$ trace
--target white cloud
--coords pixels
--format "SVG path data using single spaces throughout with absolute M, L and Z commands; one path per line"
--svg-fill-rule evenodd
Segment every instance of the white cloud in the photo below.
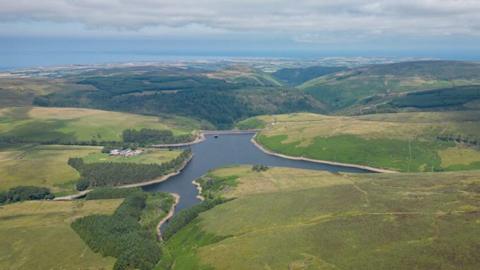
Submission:
M 273 33 L 286 35 L 298 41 L 334 39 L 336 35 L 343 37 L 350 35 L 361 38 L 386 35 L 427 36 L 438 36 L 455 35 L 476 36 L 480 35 L 480 0 L 380 0 L 376 1 L 356 0 L 184 0 L 102 0 L 44 0 L 40 1 L 24 0 L 0 0 L 0 20 L 4 23 L 17 23 L 33 21 L 52 22 L 59 24 L 83 24 L 88 29 L 115 32 L 137 32 L 154 33 L 153 28 L 162 33 L 177 34 L 190 33 L 189 29 L 195 29 L 196 34 L 248 33 L 262 33 L 266 35 Z

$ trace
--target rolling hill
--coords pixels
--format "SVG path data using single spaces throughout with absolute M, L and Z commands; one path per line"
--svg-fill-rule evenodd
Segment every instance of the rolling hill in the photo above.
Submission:
M 187 134 L 201 127 L 200 123 L 190 119 L 180 117 L 164 115 L 163 117 L 138 115 L 126 113 L 103 111 L 99 110 L 75 108 L 56 108 L 34 107 L 15 107 L 0 109 L 0 139 L 26 143 L 58 143 L 69 144 L 81 142 L 102 141 L 122 141 L 122 132 L 126 129 L 136 129 L 147 128 L 163 130 L 172 130 L 175 135 Z
M 271 75 L 278 80 L 286 84 L 293 86 L 299 85 L 307 81 L 314 79 L 314 78 L 341 71 L 347 69 L 344 67 L 337 67 L 315 66 L 310 67 L 292 68 L 284 68 L 276 71 Z
M 351 117 L 308 114 L 297 114 L 266 116 L 257 117 L 240 122 L 240 126 L 250 123 L 256 127 L 264 127 L 255 140 L 269 150 L 286 155 L 316 159 L 343 163 L 356 164 L 405 172 L 453 170 L 480 169 L 480 136 L 479 111 L 459 111 L 457 112 L 421 112 L 382 114 L 376 114 Z
M 150 68 L 124 69 L 100 69 L 64 78 L 70 82 L 91 89 L 87 91 L 79 91 L 74 88 L 69 88 L 64 91 L 38 96 L 33 101 L 35 105 L 47 107 L 83 107 L 150 115 L 173 114 L 196 119 L 204 122 L 204 130 L 213 126 L 220 128 L 231 128 L 235 121 L 256 115 L 275 113 L 285 113 L 299 111 L 325 112 L 325 106 L 319 101 L 302 91 L 288 87 L 283 86 L 269 74 L 248 68 L 234 67 L 229 67 L 221 69 L 180 69 L 172 67 L 155 70 Z
M 406 62 L 368 66 L 342 71 L 332 74 L 319 77 L 306 82 L 298 87 L 329 106 L 330 111 L 341 113 L 343 109 L 348 111 L 350 107 L 368 107 L 370 103 L 388 103 L 391 98 L 395 98 L 402 94 L 413 91 L 429 90 L 445 88 L 458 90 L 456 94 L 461 95 L 465 89 L 458 86 L 475 85 L 480 85 L 480 64 L 469 62 L 447 61 L 420 61 L 418 62 Z M 356 112 L 361 111 L 361 108 L 357 108 Z
M 203 213 L 166 242 L 166 246 L 173 258 L 162 263 L 171 269 L 367 269 L 476 269 L 480 262 L 477 255 L 480 229 L 478 222 L 480 206 L 477 199 L 480 185 L 478 172 L 405 174 L 334 174 L 316 171 L 284 168 L 271 168 L 263 172 L 253 172 L 250 166 L 216 169 L 206 176 L 204 191 L 216 190 L 216 195 L 232 199 Z
M 112 269 L 115 262 L 115 258 L 103 256 L 92 251 L 75 232 L 70 226 L 71 221 L 81 217 L 91 215 L 112 214 L 122 201 L 121 199 L 109 200 L 74 201 L 64 202 L 34 201 L 19 203 L 3 206 L 0 212 L 0 254 L 0 268 L 5 269 Z

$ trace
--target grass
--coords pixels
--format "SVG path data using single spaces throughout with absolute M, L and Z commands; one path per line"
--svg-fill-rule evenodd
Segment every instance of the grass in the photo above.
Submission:
M 249 118 L 238 122 L 236 125 L 237 128 L 241 130 L 256 129 L 260 129 L 265 127 L 265 122 L 257 118 Z
M 353 117 L 327 116 L 312 114 L 294 114 L 256 117 L 267 124 L 257 137 L 257 141 L 269 150 L 287 155 L 308 157 L 314 159 L 356 164 L 407 172 L 437 171 L 446 170 L 458 170 L 457 165 L 461 165 L 466 169 L 480 169 L 479 159 L 480 153 L 478 147 L 437 139 L 450 136 L 467 139 L 471 141 L 480 141 L 480 127 L 478 120 L 480 115 L 478 111 L 468 111 L 464 112 L 449 112 L 378 114 Z M 463 158 L 449 158 L 454 156 Z
M 97 152 L 91 153 L 83 157 L 84 162 L 87 163 L 110 162 L 129 163 L 154 164 L 152 163 L 160 164 L 174 159 L 179 156 L 182 151 L 178 150 L 143 149 L 144 152 L 139 155 L 131 157 L 115 156 L 110 156 L 109 154 Z
M 40 95 L 44 95 L 61 91 L 67 89 L 80 91 L 91 90 L 92 87 L 71 83 L 61 79 L 44 78 L 34 77 L 26 78 L 28 77 L 2 77 L 0 80 L 0 108 L 16 106 L 30 106 L 35 96 Z
M 112 214 L 122 200 L 101 200 L 97 201 L 76 201 L 70 202 L 32 201 L 13 204 L 1 207 L 0 214 L 0 269 L 108 269 L 112 269 L 115 259 L 110 257 L 104 257 L 91 251 L 75 232 L 71 229 L 70 224 L 74 219 L 88 215 L 97 214 Z
M 153 239 L 157 237 L 157 232 L 156 228 L 161 219 L 165 217 L 169 212 L 171 207 L 175 200 L 171 194 L 159 192 L 149 193 L 146 201 L 146 205 L 141 214 L 139 223 L 145 228 L 149 230 L 152 234 Z
M 196 127 L 192 121 L 179 117 L 161 117 L 145 116 L 126 113 L 104 111 L 98 110 L 74 108 L 54 108 L 32 107 L 17 107 L 15 108 L 7 108 L 0 110 L 0 136 L 6 136 L 20 138 L 27 141 L 38 142 L 57 140 L 69 142 L 94 140 L 99 141 L 122 141 L 121 137 L 123 130 L 132 128 L 139 129 L 143 128 L 162 129 L 167 129 L 171 130 L 176 134 L 182 134 L 190 132 Z
M 175 158 L 182 152 L 175 150 L 170 151 L 166 150 L 146 149 L 144 153 L 134 157 L 112 157 L 106 154 L 100 152 L 101 148 L 88 146 L 34 145 L 21 145 L 2 148 L 0 150 L 0 190 L 6 190 L 13 187 L 23 185 L 29 185 L 47 187 L 57 195 L 61 195 L 75 193 L 75 184 L 80 176 L 78 172 L 67 164 L 69 158 L 76 157 L 82 157 L 86 163 L 107 162 L 117 162 L 142 163 L 146 164 L 155 163 L 160 164 Z
M 281 168 L 272 168 L 264 172 L 252 172 L 250 167 L 222 168 L 211 173 L 219 177 L 237 176 L 238 185 L 234 191 L 228 190 L 225 195 L 237 198 L 203 213 L 166 243 L 174 262 L 189 262 L 180 269 L 251 269 L 477 269 L 480 262 L 478 256 L 480 236 L 480 205 L 478 198 L 480 183 L 477 172 L 404 174 L 332 174 L 327 172 Z M 206 236 L 215 241 L 205 241 Z
M 15 186 L 26 185 L 41 186 L 50 188 L 54 193 L 58 194 L 71 193 L 75 192 L 75 182 L 80 177 L 77 171 L 68 165 L 67 162 L 70 157 L 79 157 L 100 151 L 100 147 L 72 146 L 66 146 L 51 145 L 47 146 L 19 146 L 0 149 L 0 190 L 5 190 Z

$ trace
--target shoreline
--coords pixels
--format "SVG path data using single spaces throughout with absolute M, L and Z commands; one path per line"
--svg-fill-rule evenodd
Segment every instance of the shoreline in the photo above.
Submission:
M 193 141 L 184 143 L 170 144 L 158 144 L 152 145 L 149 147 L 156 148 L 163 148 L 178 147 L 182 147 L 189 146 L 200 143 L 206 140 L 206 138 L 203 132 L 200 132 L 198 136 Z
M 156 229 L 157 233 L 157 237 L 159 241 L 163 241 L 162 236 L 161 230 L 161 226 L 172 218 L 175 213 L 176 206 L 177 206 L 180 200 L 180 196 L 176 193 L 169 193 L 174 197 L 175 201 L 174 203 L 171 207 L 169 211 L 165 217 L 161 219 L 157 225 Z
M 198 199 L 201 201 L 203 201 L 206 199 L 201 195 L 202 193 L 202 188 L 200 184 L 195 180 L 193 180 L 192 183 L 196 188 L 198 193 L 196 197 Z
M 258 143 L 255 139 L 258 133 L 257 133 L 252 137 L 251 141 L 255 146 L 266 154 L 275 156 L 288 159 L 295 160 L 307 161 L 322 164 L 338 166 L 354 168 L 366 170 L 373 173 L 399 173 L 396 171 L 378 168 L 367 166 L 355 164 L 343 163 L 336 162 L 324 160 L 318 160 L 309 158 L 301 157 L 290 156 L 278 153 L 273 152 L 269 150 L 268 150 Z
M 178 170 L 149 181 L 131 184 L 123 185 L 115 187 L 118 188 L 123 188 L 142 187 L 147 186 L 163 182 L 167 180 L 171 177 L 175 176 L 181 173 L 183 170 L 193 158 L 193 153 L 192 153 L 189 158 L 184 161 Z
M 163 182 L 174 176 L 180 174 L 193 158 L 193 153 L 192 153 L 189 158 L 185 160 L 178 170 L 175 171 L 165 175 L 159 177 L 149 181 L 139 183 L 129 184 L 118 186 L 114 186 L 111 188 L 123 188 L 142 187 L 151 185 Z M 59 197 L 54 198 L 53 201 L 69 201 L 77 199 L 86 196 L 87 194 L 93 190 L 94 189 L 87 189 L 89 190 L 82 191 L 78 193 L 70 195 Z

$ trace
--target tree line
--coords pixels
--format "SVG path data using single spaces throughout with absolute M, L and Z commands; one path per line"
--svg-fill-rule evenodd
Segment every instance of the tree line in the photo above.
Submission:
M 81 177 L 77 184 L 77 190 L 81 191 L 90 187 L 115 186 L 138 183 L 148 180 L 150 180 L 177 170 L 191 157 L 191 150 L 184 150 L 180 155 L 171 161 L 160 164 L 121 163 L 111 162 L 85 163 L 82 158 L 71 158 L 68 160 L 68 164 L 79 172 Z
M 53 199 L 55 196 L 51 193 L 49 189 L 44 187 L 28 186 L 18 186 L 13 188 L 12 188 L 7 191 L 0 191 L 0 204 L 14 203 L 15 202 L 30 200 L 40 200 Z
M 197 217 L 201 213 L 211 209 L 215 206 L 219 204 L 223 203 L 228 200 L 221 198 L 217 198 L 213 199 L 208 199 L 199 204 L 187 209 L 184 209 L 177 213 L 168 223 L 168 225 L 162 234 L 164 240 L 168 240 L 171 237 L 177 232 L 187 225 Z
M 159 245 L 146 228 L 142 227 L 139 222 L 142 212 L 146 205 L 147 194 L 141 191 L 129 194 L 113 215 L 93 215 L 77 219 L 70 225 L 93 251 L 101 253 L 104 256 L 111 256 L 117 258 L 113 270 L 135 269 L 146 270 L 153 269 L 162 256 L 162 251 Z
M 135 143 L 140 145 L 157 144 L 170 144 L 190 142 L 190 141 L 194 140 L 194 136 L 190 134 L 175 136 L 172 131 L 168 130 L 164 130 L 150 129 L 144 128 L 139 130 L 131 129 L 124 130 L 122 134 L 123 141 L 126 143 Z

